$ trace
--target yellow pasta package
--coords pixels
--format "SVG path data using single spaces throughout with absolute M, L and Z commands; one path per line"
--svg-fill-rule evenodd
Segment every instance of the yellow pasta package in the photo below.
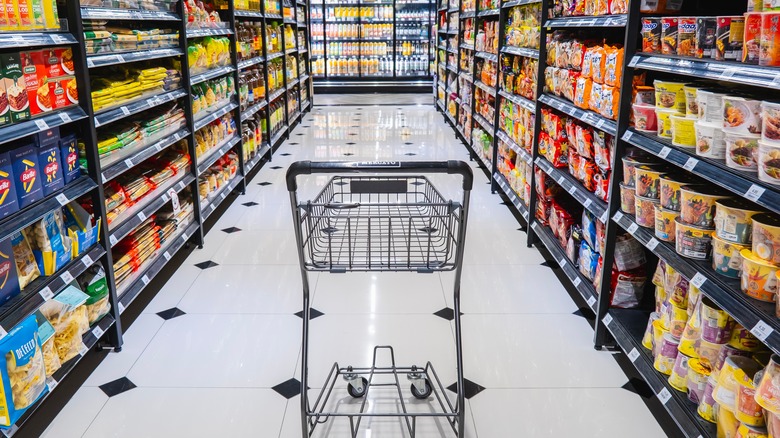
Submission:
M 55 329 L 54 341 L 58 356 L 63 363 L 80 354 L 85 348 L 82 341 L 82 336 L 89 328 L 89 323 L 87 311 L 85 304 L 89 296 L 74 286 L 70 285 L 53 299 L 43 304 L 40 309 L 41 313 L 45 316 Z
M 11 235 L 11 240 L 20 288 L 23 290 L 29 283 L 37 278 L 41 275 L 37 264 L 29 243 L 28 237 L 25 230 L 21 230 Z
M 5 361 L 5 366 L 0 368 L 0 373 L 2 380 L 0 390 L 0 426 L 8 427 L 14 424 L 24 412 L 47 392 L 46 377 L 42 351 L 38 340 L 36 316 L 30 315 L 11 330 L 0 342 L 0 352 L 4 353 Z

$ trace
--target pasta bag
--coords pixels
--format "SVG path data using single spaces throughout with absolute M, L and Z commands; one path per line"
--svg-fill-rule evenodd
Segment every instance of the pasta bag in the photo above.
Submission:
M 102 267 L 98 265 L 94 265 L 78 278 L 79 284 L 89 297 L 85 304 L 90 325 L 94 324 L 110 311 L 111 307 L 109 302 L 108 289 L 105 273 Z
M 30 315 L 11 330 L 0 342 L 0 352 L 4 354 L 5 360 L 5 366 L 0 368 L 0 374 L 2 386 L 0 390 L 0 426 L 8 427 L 14 424 L 25 411 L 29 407 L 47 392 L 46 378 L 43 357 L 37 335 L 37 324 L 35 315 Z
M 74 286 L 70 285 L 55 297 L 41 306 L 40 311 L 45 316 L 55 329 L 55 348 L 60 359 L 63 363 L 80 354 L 85 347 L 82 341 L 82 335 L 90 328 L 85 304 L 89 296 Z
M 16 266 L 19 285 L 22 290 L 32 281 L 40 276 L 40 272 L 29 243 L 25 230 L 21 230 L 11 235 L 13 254 Z
M 62 363 L 57 353 L 54 339 L 55 329 L 42 313 L 37 310 L 35 314 L 38 326 L 37 332 L 39 344 L 41 345 L 42 354 L 47 377 L 51 377 L 54 373 L 60 369 Z

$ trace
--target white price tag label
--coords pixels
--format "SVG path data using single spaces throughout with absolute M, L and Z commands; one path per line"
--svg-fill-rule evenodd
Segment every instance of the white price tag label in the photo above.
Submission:
M 50 288 L 50 287 L 47 286 L 39 292 L 39 293 L 45 302 L 51 299 L 54 295 Z
M 4 338 L 7 335 L 7 331 L 2 327 L 0 327 L 0 339 Z
M 762 196 L 765 191 L 765 189 L 755 184 L 752 184 L 745 194 L 745 197 L 750 200 L 755 202 L 756 201 Z
M 128 158 L 124 160 L 124 164 L 129 168 L 129 167 L 133 167 L 133 165 L 134 165 L 132 160 Z
M 667 146 L 664 146 L 659 153 L 658 156 L 665 159 L 669 154 L 671 152 L 671 148 Z
M 48 130 L 49 128 L 48 124 L 43 120 L 41 119 L 36 119 L 34 122 L 38 129 L 43 130 Z
M 605 325 L 605 326 L 609 326 L 613 319 L 611 315 L 612 314 L 607 314 L 602 320 Z
M 574 195 L 575 192 L 576 194 L 577 188 L 573 185 L 571 185 L 568 190 L 567 190 L 570 195 Z
M 557 179 L 557 181 L 559 184 L 563 184 L 563 183 L 565 179 L 562 175 L 559 175 Z
M 182 234 L 181 239 L 186 242 L 188 240 L 189 236 L 188 237 L 186 232 Z
M 55 198 L 61 206 L 64 206 L 68 204 L 69 203 L 69 199 L 68 198 L 64 193 L 59 193 Z
M 163 194 L 161 197 L 162 200 L 167 203 L 169 200 L 170 199 L 168 195 L 167 194 Z
M 736 74 L 738 70 L 735 68 L 726 68 L 719 76 L 720 81 L 721 80 L 729 79 L 732 77 Z
M 50 37 L 53 43 L 55 44 L 59 44 L 68 42 L 67 38 L 61 35 L 57 34 L 51 34 Z
M 628 227 L 627 231 L 632 235 L 637 231 L 638 227 L 639 226 L 635 223 L 633 223 Z
M 72 120 L 70 116 L 66 112 L 62 112 L 58 114 L 63 123 L 70 123 Z
M 658 246 L 659 242 L 656 238 L 652 238 L 647 244 L 647 248 L 651 250 L 652 252 Z
M 167 260 L 165 261 L 170 261 L 171 257 L 170 253 L 166 251 L 163 253 L 163 257 Z
M 224 192 L 220 194 L 222 200 L 224 200 L 226 197 L 226 193 Z
M 587 303 L 589 307 L 593 307 L 596 304 L 597 300 L 594 296 L 591 296 L 587 301 Z
M 93 260 L 91 258 L 89 254 L 85 254 L 82 258 L 81 260 L 85 267 L 88 267 L 92 265 L 93 264 Z
M 638 58 L 633 56 L 629 63 L 629 67 L 633 68 L 636 67 L 636 66 L 638 62 Z
M 604 124 L 605 123 L 603 119 L 599 119 L 595 126 L 596 126 L 597 129 L 603 128 L 602 127 Z
M 538 231 L 538 224 L 537 222 L 533 222 L 531 226 L 535 231 Z
M 118 54 L 117 53 L 116 58 L 119 63 L 124 63 L 125 61 L 124 57 L 120 54 Z
M 587 198 L 583 204 L 583 205 L 586 209 L 590 207 L 592 204 L 592 203 L 591 199 Z
M 96 339 L 100 339 L 101 336 L 105 333 L 103 329 L 99 326 L 97 326 L 92 330 L 92 334 L 94 335 Z
M 101 173 L 101 180 L 103 183 L 107 182 L 107 181 L 106 177 L 104 173 Z
M 780 74 L 779 74 L 775 76 L 771 83 L 773 85 L 780 85 Z
M 121 112 L 126 116 L 130 115 L 130 112 L 128 108 L 124 106 L 123 105 L 120 109 Z
M 102 123 L 99 119 L 95 118 L 94 122 L 96 127 L 100 127 L 102 124 Z
M 603 224 L 606 224 L 609 218 L 609 211 L 607 210 L 606 209 L 599 219 Z
M 109 239 L 111 246 L 115 246 L 118 241 L 118 240 L 114 235 L 110 235 L 109 238 Z
M 614 217 L 615 221 L 619 221 L 623 218 L 623 214 L 622 211 L 619 211 L 615 213 Z
M 775 330 L 771 327 L 762 320 L 757 321 L 759 322 L 749 331 L 757 338 L 763 342 L 767 339 L 770 334 Z
M 144 285 L 148 285 L 150 281 L 150 280 L 147 275 L 143 275 L 141 278 L 141 282 L 142 281 Z
M 154 147 L 157 152 L 160 152 L 162 149 L 162 147 L 159 143 L 154 146 L 156 147 Z
M 178 132 L 177 132 L 173 134 L 174 141 L 176 141 L 180 140 L 180 136 Z
M 82 343 L 80 347 L 79 348 L 78 354 L 81 356 L 83 356 L 89 351 L 87 347 Z
M 691 157 L 690 156 L 683 167 L 683 168 L 689 171 L 692 171 L 698 163 L 700 161 L 695 158 Z
M 172 205 L 173 211 L 175 214 L 179 213 L 181 209 L 180 204 L 179 198 L 176 189 L 172 188 L 168 190 L 167 194 L 170 196 Z
M 89 58 L 88 57 L 87 62 L 88 68 L 93 68 L 95 65 L 93 59 Z
M 559 264 L 560 268 L 564 268 L 567 264 L 567 260 L 564 258 L 562 258 L 559 262 Z
M 137 214 L 138 219 L 142 222 L 146 220 L 147 218 L 147 217 L 143 211 Z
M 633 363 L 636 361 L 640 354 L 638 350 L 635 348 L 631 348 L 633 349 L 629 352 L 628 357 L 631 361 Z
M 53 391 L 56 387 L 58 384 L 57 379 L 56 381 L 53 377 L 49 377 L 46 379 L 46 383 L 49 391 Z
M 118 304 L 119 313 L 122 314 L 125 310 L 125 306 L 120 301 Z
M 574 287 L 578 287 L 581 283 L 581 281 L 580 277 L 576 277 L 572 282 Z
M 700 289 L 706 280 L 706 277 L 702 274 L 698 272 L 694 275 L 694 277 L 690 280 L 690 284 L 694 285 L 695 287 Z
M 74 279 L 74 278 L 70 272 L 68 271 L 64 271 L 60 276 L 60 278 L 66 285 L 71 283 Z
M 658 394 L 658 397 L 662 404 L 664 405 L 670 400 L 672 396 L 670 392 L 669 392 L 667 388 L 663 388 Z

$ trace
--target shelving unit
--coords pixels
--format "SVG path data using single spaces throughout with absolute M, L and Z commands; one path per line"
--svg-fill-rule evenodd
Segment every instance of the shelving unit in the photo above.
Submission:
M 265 3 L 258 10 L 237 11 L 231 0 L 219 11 L 222 28 L 188 29 L 181 1 L 174 12 L 81 7 L 78 2 L 68 2 L 59 17 L 66 18 L 71 29 L 58 32 L 0 32 L 0 52 L 15 52 L 53 46 L 70 47 L 79 93 L 78 105 L 48 112 L 24 121 L 0 127 L 0 141 L 5 145 L 18 140 L 32 140 L 31 136 L 57 127 L 77 134 L 84 147 L 85 168 L 80 177 L 42 199 L 0 220 L 0 240 L 8 239 L 11 235 L 74 200 L 90 201 L 95 220 L 101 221 L 98 243 L 86 249 L 54 273 L 32 281 L 17 295 L 0 307 L 0 338 L 95 264 L 100 265 L 106 273 L 111 311 L 82 336 L 86 349 L 62 366 L 48 382 L 49 393 L 30 407 L 12 427 L 0 431 L 6 438 L 25 430 L 25 425 L 35 423 L 38 408 L 89 352 L 97 347 L 120 352 L 122 347 L 122 315 L 178 252 L 189 245 L 202 245 L 207 221 L 213 221 L 220 205 L 244 189 L 249 176 L 270 159 L 273 152 L 301 120 L 302 113 L 312 108 L 312 90 L 308 42 L 309 22 L 307 2 L 280 6 L 288 18 L 265 13 Z M 181 86 L 94 111 L 91 84 L 105 69 L 146 61 L 166 63 L 172 59 L 181 64 Z M 120 287 L 116 286 L 112 249 L 149 218 L 171 204 L 172 197 L 192 201 L 195 215 L 187 224 L 181 224 L 143 264 Z M 294 78 L 285 72 L 281 87 L 267 97 L 261 96 L 245 109 L 241 107 L 237 90 L 232 90 L 230 100 L 199 115 L 192 114 L 192 86 L 216 78 L 231 77 L 237 85 L 240 71 L 257 67 L 268 84 L 268 61 L 285 56 L 296 66 Z M 108 223 L 104 185 L 111 184 L 180 142 L 185 142 L 191 163 Z M 84 20 L 134 21 L 178 31 L 179 39 L 175 47 L 88 55 L 85 49 Z M 143 120 L 147 112 L 175 102 L 184 112 L 184 123 L 148 140 L 117 156 L 100 156 L 97 146 L 99 135 L 127 120 Z M 263 142 L 244 161 L 245 143 L 240 130 L 200 157 L 196 154 L 195 133 L 225 115 L 232 114 L 236 126 L 260 113 L 265 127 L 271 127 L 269 104 L 279 100 L 284 108 L 284 119 L 275 130 L 263 133 Z M 263 43 L 263 55 L 238 61 L 236 20 L 252 20 L 259 23 L 265 43 L 267 28 L 276 20 L 292 28 L 293 41 L 282 42 L 283 53 L 267 54 Z M 191 75 L 187 54 L 188 41 L 208 36 L 229 37 L 231 54 L 229 64 Z M 228 151 L 235 151 L 239 158 L 238 170 L 231 180 L 202 203 L 199 195 L 199 176 Z

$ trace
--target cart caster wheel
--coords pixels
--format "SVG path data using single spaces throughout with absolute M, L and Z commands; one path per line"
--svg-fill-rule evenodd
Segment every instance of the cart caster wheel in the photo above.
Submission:
M 356 389 L 353 385 L 349 384 L 347 386 L 347 390 L 350 396 L 354 398 L 362 398 L 366 393 L 368 386 L 368 381 L 365 377 L 361 377 L 362 387 L 361 389 Z
M 420 392 L 415 384 L 411 384 L 411 392 L 414 397 L 421 400 L 424 400 L 430 397 L 432 393 L 432 386 L 428 378 L 424 379 L 425 384 L 425 388 L 423 392 Z

